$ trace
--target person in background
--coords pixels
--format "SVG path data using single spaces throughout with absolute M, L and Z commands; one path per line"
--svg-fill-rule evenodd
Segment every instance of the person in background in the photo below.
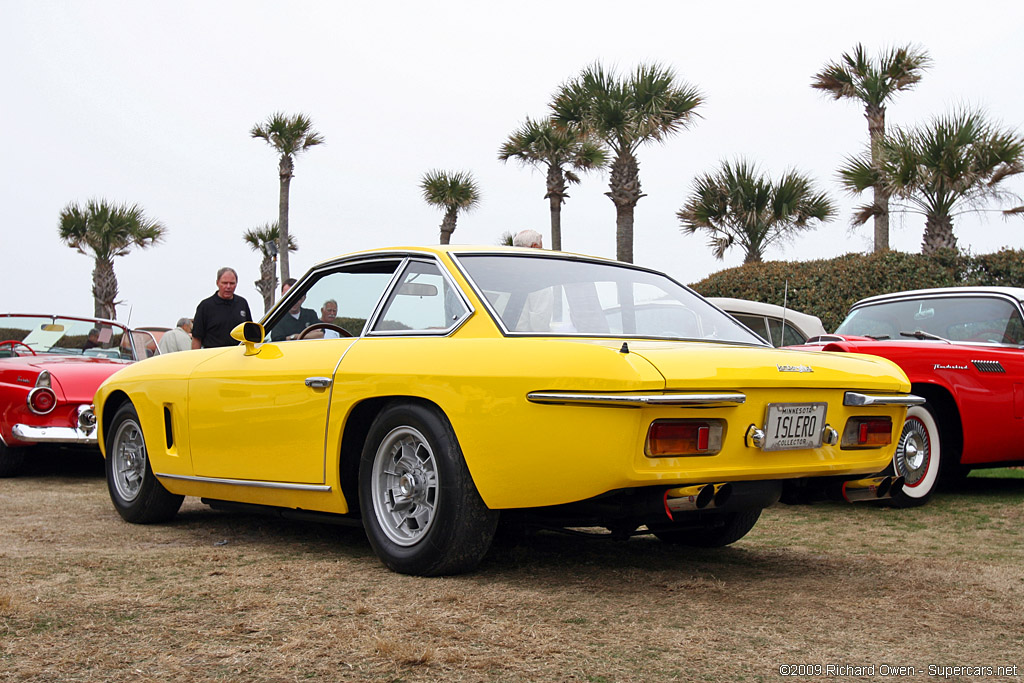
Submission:
M 547 332 L 551 329 L 553 294 L 549 286 L 528 294 L 517 322 L 513 327 L 514 331 L 529 332 Z M 529 248 L 542 249 L 542 235 L 537 231 L 530 229 L 525 229 L 516 234 L 513 239 L 513 246 Z
M 271 337 L 273 341 L 293 340 L 298 338 L 299 334 L 307 327 L 320 321 L 314 310 L 301 307 L 306 298 L 304 296 L 297 299 L 290 308 L 287 314 L 274 325 Z M 286 294 L 297 281 L 293 278 L 289 278 L 282 286 L 282 297 Z
M 234 294 L 238 279 L 236 271 L 228 266 L 217 271 L 217 292 L 200 302 L 193 318 L 192 340 L 191 349 L 212 348 L 238 345 L 237 341 L 230 337 L 230 333 L 238 324 L 252 320 L 248 303 L 244 298 Z
M 192 327 L 192 319 L 185 317 L 178 320 L 174 329 L 167 332 L 163 335 L 158 344 L 158 348 L 162 354 L 184 351 L 192 349 L 192 339 L 191 335 Z
M 85 350 L 101 346 L 99 339 L 99 328 L 92 328 L 89 332 L 86 341 L 82 344 L 82 349 Z
M 337 302 L 333 299 L 329 299 L 322 304 L 321 311 L 320 322 L 338 325 L 336 319 L 338 307 Z M 324 338 L 340 338 L 340 334 L 334 330 L 326 329 L 322 331 Z
M 543 237 L 539 232 L 531 229 L 525 229 L 516 234 L 513 239 L 513 246 L 518 247 L 543 249 L 542 243 Z

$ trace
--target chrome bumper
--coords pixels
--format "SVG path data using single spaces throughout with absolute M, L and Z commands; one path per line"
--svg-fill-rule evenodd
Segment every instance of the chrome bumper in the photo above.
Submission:
M 14 437 L 21 441 L 37 443 L 52 443 L 75 444 L 98 445 L 97 431 L 94 427 L 88 431 L 72 427 L 39 427 L 22 424 L 15 424 L 12 430 Z

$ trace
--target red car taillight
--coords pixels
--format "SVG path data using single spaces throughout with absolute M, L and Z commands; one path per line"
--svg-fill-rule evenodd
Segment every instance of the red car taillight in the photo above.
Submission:
M 892 443 L 892 422 L 890 417 L 858 417 L 850 419 L 845 428 L 841 444 L 841 448 L 864 448 L 884 446 Z
M 662 457 L 704 455 L 713 455 L 721 450 L 723 427 L 722 422 L 715 420 L 668 420 L 655 420 L 650 426 L 645 446 L 645 453 L 650 457 Z
M 56 396 L 51 388 L 43 386 L 38 386 L 30 391 L 27 401 L 31 411 L 37 414 L 43 415 L 49 413 L 55 408 L 57 401 Z

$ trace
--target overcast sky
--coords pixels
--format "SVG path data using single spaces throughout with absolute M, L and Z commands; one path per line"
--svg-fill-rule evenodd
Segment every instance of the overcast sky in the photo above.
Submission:
M 423 203 L 417 183 L 430 168 L 472 171 L 483 193 L 480 208 L 460 217 L 452 243 L 495 244 L 503 232 L 535 227 L 551 242 L 543 173 L 497 161 L 497 148 L 526 116 L 543 117 L 556 87 L 596 60 L 625 72 L 644 61 L 666 64 L 707 98 L 692 129 L 638 152 L 644 193 L 635 212 L 635 263 L 666 271 L 686 284 L 743 261 L 740 249 L 716 262 L 701 235 L 682 236 L 675 213 L 685 203 L 695 175 L 715 169 L 722 159 L 749 158 L 775 177 L 793 167 L 811 175 L 840 203 L 841 217 L 798 242 L 767 251 L 770 260 L 805 260 L 871 250 L 871 228 L 849 229 L 852 199 L 834 181 L 838 164 L 864 148 L 868 130 L 861 105 L 828 99 L 808 86 L 821 67 L 862 41 L 870 52 L 910 43 L 928 49 L 935 63 L 915 90 L 899 95 L 888 107 L 888 125 L 912 125 L 961 106 L 980 107 L 1001 124 L 1020 130 L 1023 124 L 1024 2 L 954 2 L 659 2 L 269 2 L 204 0 L 191 2 L 0 0 L 0 119 L 5 136 L 0 174 L 1 310 L 92 315 L 91 259 L 63 245 L 56 236 L 59 214 L 68 203 L 97 198 L 138 204 L 168 228 L 165 243 L 115 260 L 122 302 L 117 318 L 139 325 L 172 325 L 213 292 L 216 269 L 233 266 L 256 319 L 262 314 L 262 299 L 255 288 L 260 257 L 243 243 L 242 232 L 278 218 L 277 155 L 248 131 L 275 111 L 308 114 L 326 142 L 298 157 L 291 189 L 290 227 L 301 248 L 290 260 L 294 276 L 332 256 L 368 247 L 437 244 L 441 212 Z M 614 215 L 605 173 L 586 176 L 563 208 L 563 249 L 614 258 Z M 1024 246 L 1024 220 L 990 216 L 958 218 L 954 229 L 961 246 L 977 254 Z M 901 251 L 918 252 L 924 219 L 912 215 L 893 219 L 892 244 Z M 1020 177 L 1010 186 L 1024 192 Z

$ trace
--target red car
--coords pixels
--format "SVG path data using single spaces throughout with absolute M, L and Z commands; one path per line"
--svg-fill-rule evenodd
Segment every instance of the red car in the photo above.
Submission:
M 150 332 L 129 329 L 115 321 L 54 315 L 24 314 L 0 314 L 0 476 L 12 476 L 18 473 L 32 447 L 45 444 L 97 446 L 92 400 L 98 386 L 109 376 L 129 363 L 152 355 L 157 343 Z
M 892 465 L 895 472 L 905 477 L 905 487 L 892 501 L 901 506 L 921 505 L 929 499 L 940 480 L 964 476 L 970 469 L 1024 464 L 1024 288 L 998 287 L 959 287 L 909 291 L 872 297 L 857 302 L 834 334 L 814 338 L 801 348 L 815 348 L 825 351 L 863 353 L 885 357 L 897 363 L 912 381 L 912 393 L 927 399 L 925 404 L 910 408 Z

